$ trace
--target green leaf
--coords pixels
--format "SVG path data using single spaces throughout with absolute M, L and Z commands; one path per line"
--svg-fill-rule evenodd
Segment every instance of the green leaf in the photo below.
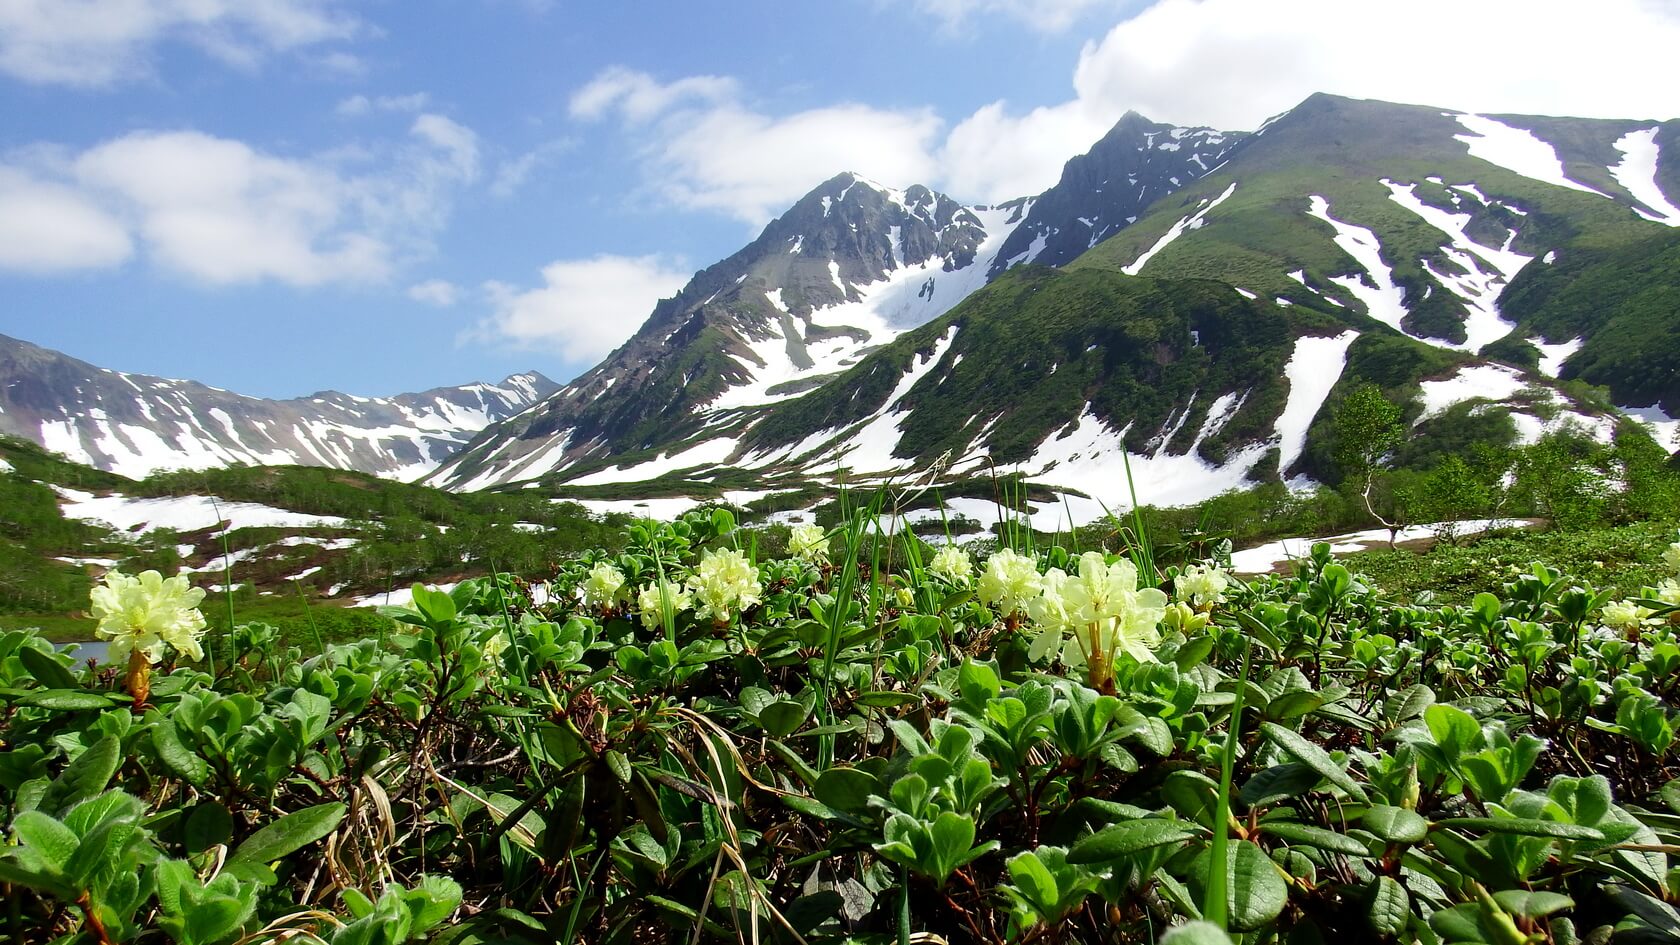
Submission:
M 1432 689 L 1426 685 L 1420 683 L 1412 686 L 1387 701 L 1384 706 L 1384 717 L 1391 723 L 1402 722 L 1421 714 L 1430 706 L 1434 704 L 1435 695 Z
M 802 703 L 794 700 L 782 699 L 762 708 L 758 714 L 759 724 L 774 737 L 780 738 L 789 736 L 800 727 L 809 715 L 809 709 Z
M 818 777 L 814 790 L 815 796 L 827 806 L 836 810 L 851 812 L 861 811 L 867 808 L 869 795 L 881 793 L 880 783 L 874 775 L 860 769 L 845 767 L 835 767 L 825 771 Z
M 1280 695 L 1267 704 L 1264 714 L 1266 718 L 1274 720 L 1287 720 L 1303 716 L 1314 711 L 1324 705 L 1326 700 L 1323 695 L 1313 692 L 1298 690 Z
M 1572 841 L 1603 841 L 1604 835 L 1596 829 L 1579 825 L 1552 821 L 1510 817 L 1460 817 L 1437 821 L 1437 826 L 1476 831 L 1512 834 Z
M 1161 945 L 1231 945 L 1231 938 L 1216 925 L 1203 921 L 1194 921 L 1173 929 L 1161 939 Z
M 969 816 L 951 811 L 942 811 L 933 823 L 930 833 L 936 867 L 934 879 L 942 885 L 950 872 L 966 860 L 973 845 L 976 829 L 973 819 Z
M 55 873 L 60 873 L 80 845 L 80 839 L 73 830 L 58 820 L 38 811 L 26 811 L 17 816 L 12 825 L 13 831 L 28 851 L 39 858 L 42 864 Z
M 63 711 L 69 711 L 110 708 L 118 703 L 107 697 L 98 693 L 79 690 L 61 689 L 30 691 L 19 700 L 22 704 L 34 707 Z
M 207 762 L 182 742 L 175 724 L 165 718 L 152 726 L 152 741 L 154 749 L 162 762 L 184 780 L 193 785 L 202 785 L 208 776 L 209 770 Z
M 621 752 L 615 749 L 610 749 L 605 752 L 605 760 L 608 767 L 619 782 L 623 784 L 630 784 L 632 771 L 629 759 Z
M 1537 919 L 1558 911 L 1575 907 L 1574 901 L 1566 896 L 1551 892 L 1510 889 L 1494 893 L 1494 898 L 1504 911 L 1531 919 Z
M 1059 899 L 1057 884 L 1053 875 L 1033 852 L 1023 852 L 1010 859 L 1006 864 L 1013 884 L 1032 902 L 1045 919 L 1054 919 L 1053 911 Z
M 276 861 L 326 836 L 334 830 L 347 811 L 343 803 L 328 803 L 307 808 L 287 814 L 273 821 L 246 839 L 229 858 L 228 866 L 252 864 L 263 865 Z
M 227 809 L 218 802 L 202 802 L 192 808 L 184 826 L 184 845 L 189 853 L 199 853 L 217 844 L 226 843 L 232 836 L 232 819 Z
M 23 646 L 16 654 L 25 669 L 39 682 L 49 690 L 71 690 L 80 688 L 74 676 L 55 656 L 30 646 Z
M 1197 831 L 1185 823 L 1153 818 L 1123 822 L 1112 825 L 1075 843 L 1068 854 L 1068 862 L 1074 864 L 1105 863 L 1156 847 L 1183 842 L 1197 835 Z
M 1357 839 L 1335 831 L 1316 826 L 1284 821 L 1269 821 L 1260 823 L 1260 829 L 1265 833 L 1283 840 L 1292 845 L 1301 845 L 1349 855 L 1364 856 L 1370 854 L 1365 844 Z
M 1280 870 L 1260 848 L 1251 842 L 1244 840 L 1233 844 L 1228 873 L 1227 899 L 1233 927 L 1240 930 L 1252 930 L 1262 928 L 1276 919 L 1286 905 L 1288 889 Z
M 1287 753 L 1316 771 L 1326 780 L 1356 799 L 1362 800 L 1366 797 L 1360 785 L 1321 748 L 1291 729 L 1269 722 L 1262 722 L 1261 728 L 1265 735 Z
M 120 741 L 115 735 L 106 735 L 87 748 L 67 766 L 50 787 L 40 806 L 49 811 L 66 809 L 81 801 L 103 792 L 120 765 Z
M 1411 915 L 1406 891 L 1397 881 L 1387 875 L 1379 875 L 1367 886 L 1365 894 L 1365 907 L 1368 921 L 1375 932 L 1385 936 L 1399 936 L 1406 928 Z
M 1389 805 L 1375 805 L 1361 819 L 1362 825 L 1387 843 L 1411 844 L 1421 842 L 1427 836 L 1429 825 L 1426 819 L 1412 811 Z

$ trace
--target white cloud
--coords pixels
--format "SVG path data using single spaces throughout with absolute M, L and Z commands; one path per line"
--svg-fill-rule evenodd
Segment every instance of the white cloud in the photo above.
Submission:
M 975 17 L 1005 15 L 1043 32 L 1059 32 L 1066 29 L 1085 14 L 1097 8 L 1115 5 L 1116 0 L 915 0 L 914 6 L 921 11 L 939 18 L 947 29 L 962 30 L 971 26 Z
M 43 181 L 21 171 L 0 165 L 0 268 L 37 273 L 82 269 L 108 268 L 124 262 L 132 253 L 132 243 L 122 222 L 70 187 Z
M 353 95 L 342 100 L 335 106 L 335 114 L 346 117 L 355 117 L 377 112 L 417 112 L 426 108 L 430 102 L 429 93 L 418 92 L 405 95 L 383 96 L 370 97 L 362 94 Z
M 637 123 L 647 121 L 679 105 L 695 101 L 714 103 L 732 98 L 737 93 L 737 83 L 731 78 L 708 75 L 693 76 L 662 84 L 646 73 L 615 66 L 607 68 L 572 96 L 569 107 L 572 117 L 589 120 L 599 119 L 616 108 L 628 122 Z
M 958 196 L 994 200 L 1035 193 L 1054 183 L 1066 158 L 1083 151 L 1129 108 L 1160 121 L 1247 131 L 1317 92 L 1475 111 L 1604 117 L 1670 118 L 1680 114 L 1680 90 L 1665 56 L 1634 53 L 1629 42 L 1648 50 L 1680 48 L 1680 8 L 1641 0 L 1602 0 L 1589 11 L 1568 0 L 1409 0 L 1405 4 L 1309 0 L 1160 0 L 1084 47 L 1073 75 L 1074 99 L 1016 115 L 1001 101 L 984 107 L 954 127 L 942 158 L 947 184 Z
M 240 68 L 254 67 L 270 54 L 350 39 L 362 29 L 358 19 L 337 9 L 335 0 L 0 0 L 0 71 L 29 82 L 89 87 L 99 87 L 149 73 L 157 46 L 168 41 L 192 44 L 214 57 Z
M 558 157 L 576 147 L 577 142 L 569 137 L 546 142 L 516 156 L 502 161 L 498 164 L 489 188 L 491 195 L 500 198 L 508 198 L 519 191 L 537 169 L 551 163 Z
M 407 138 L 359 156 L 360 168 L 341 157 L 287 157 L 264 153 L 243 142 L 193 131 L 134 132 L 71 155 L 46 145 L 31 149 L 34 171 L 9 170 L 0 179 L 5 221 L 0 227 L 0 267 L 25 271 L 110 267 L 125 261 L 136 243 L 151 264 L 208 284 L 274 281 L 300 286 L 385 280 L 402 262 L 430 254 L 430 238 L 447 223 L 454 192 L 478 176 L 479 149 L 474 132 L 440 115 L 417 116 Z
M 759 226 L 822 181 L 845 169 L 903 186 L 930 179 L 937 168 L 932 154 L 943 123 L 930 109 L 890 110 L 858 104 L 839 104 L 775 117 L 726 97 L 736 89 L 733 81 L 710 76 L 686 78 L 662 85 L 646 75 L 612 67 L 573 97 L 573 114 L 596 118 L 616 106 L 638 141 L 651 188 L 681 208 L 719 211 Z
M 446 308 L 455 305 L 460 297 L 460 290 L 455 284 L 440 279 L 431 279 L 410 286 L 406 293 L 409 299 L 440 308 Z
M 675 294 L 692 275 L 677 264 L 658 256 L 632 257 L 604 254 L 589 259 L 556 261 L 542 268 L 543 286 L 527 289 L 496 282 L 485 284 L 494 311 L 474 332 L 479 341 L 502 342 L 557 351 L 567 362 L 595 363 L 631 336 L 646 319 L 658 301 Z

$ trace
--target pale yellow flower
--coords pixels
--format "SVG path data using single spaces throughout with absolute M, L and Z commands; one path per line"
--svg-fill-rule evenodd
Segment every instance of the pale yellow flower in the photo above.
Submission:
M 595 609 L 603 609 L 615 605 L 620 598 L 627 581 L 625 575 L 611 563 L 601 562 L 592 567 L 582 587 L 582 594 L 584 606 Z
M 673 616 L 689 608 L 693 602 L 693 597 L 679 585 L 661 579 L 656 583 L 651 583 L 643 587 L 639 595 L 639 612 L 645 627 L 655 629 L 662 627 L 666 612 Z
M 1627 629 L 1639 626 L 1654 611 L 1631 600 L 1623 599 L 1606 604 L 1602 610 L 1603 621 L 1608 626 L 1620 629 Z
M 1061 591 L 1069 622 L 1076 628 L 1075 638 L 1080 640 L 1087 660 L 1091 659 L 1093 647 L 1106 660 L 1115 650 L 1123 650 L 1142 662 L 1156 662 L 1152 648 L 1160 642 L 1159 627 L 1168 602 L 1165 594 L 1157 588 L 1138 589 L 1136 567 L 1124 557 L 1109 565 L 1101 553 L 1093 551 L 1081 556 L 1078 576 L 1069 580 Z
M 1663 581 L 1656 587 L 1656 598 L 1666 604 L 1672 606 L 1680 606 L 1680 580 L 1671 578 Z
M 206 626 L 205 618 L 197 608 L 206 593 L 201 589 L 191 587 L 185 575 L 164 579 L 156 570 L 148 570 L 137 576 L 129 576 L 114 570 L 105 575 L 103 584 L 94 586 L 90 592 L 90 615 L 98 620 L 97 636 L 110 641 L 109 656 L 114 663 L 123 663 L 134 653 L 140 653 L 149 664 L 159 662 L 169 647 L 195 662 L 203 658 L 200 638 Z
M 701 560 L 687 583 L 694 595 L 697 617 L 725 622 L 758 602 L 761 594 L 758 569 L 751 564 L 741 551 L 730 549 L 712 549 L 704 553 Z
M 1662 554 L 1662 561 L 1673 571 L 1680 573 L 1680 540 L 1669 544 Z
M 954 584 L 966 585 L 971 578 L 974 570 L 972 560 L 967 551 L 955 545 L 946 545 L 936 552 L 928 566 L 929 572 Z
M 826 531 L 819 525 L 808 523 L 793 526 L 789 539 L 789 550 L 793 557 L 812 565 L 819 565 L 826 561 L 828 556 L 828 539 Z
M 1026 608 L 1028 616 L 1041 631 L 1029 648 L 1029 659 L 1040 661 L 1046 658 L 1059 656 L 1065 639 L 1065 633 L 1071 627 L 1062 593 L 1069 578 L 1065 572 L 1058 568 L 1051 568 L 1043 575 L 1041 595 L 1028 602 Z
M 990 557 L 979 581 L 978 594 L 981 601 L 988 604 L 997 604 L 1000 612 L 1007 615 L 1023 609 L 1029 602 L 1041 594 L 1043 583 L 1034 560 L 1008 549 L 1002 549 Z
M 1179 575 L 1174 583 L 1175 594 L 1180 601 L 1184 601 L 1199 609 L 1207 608 L 1222 601 L 1230 580 L 1226 572 L 1216 566 L 1195 564 L 1186 567 Z

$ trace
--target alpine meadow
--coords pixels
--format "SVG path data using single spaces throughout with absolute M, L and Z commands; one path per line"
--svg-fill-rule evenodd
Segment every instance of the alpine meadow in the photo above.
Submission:
M 945 0 L 827 5 L 366 4 L 343 0 L 1 2 L 0 260 L 0 941 L 0 945 L 758 945 L 1328 945 L 1680 945 L 1680 99 L 1661 51 L 1680 47 L 1680 11 L 1635 0 L 1338 5 L 1315 0 Z

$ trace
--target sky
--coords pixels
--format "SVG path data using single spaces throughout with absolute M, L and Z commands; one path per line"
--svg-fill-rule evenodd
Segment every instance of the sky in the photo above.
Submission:
M 1040 192 L 1129 108 L 1158 120 L 1247 131 L 1316 91 L 1485 112 L 1655 119 L 1680 117 L 1680 92 L 1668 52 L 1680 48 L 1680 3 L 1662 0 L 1294 0 L 723 0 L 719 2 L 504 0 L 0 0 L 0 331 L 117 370 L 190 379 L 262 397 L 299 397 L 325 388 L 373 396 L 490 379 L 533 368 L 563 382 L 599 362 L 696 271 L 734 252 L 808 189 L 847 169 L 900 188 L 921 182 L 970 203 L 991 203 Z

